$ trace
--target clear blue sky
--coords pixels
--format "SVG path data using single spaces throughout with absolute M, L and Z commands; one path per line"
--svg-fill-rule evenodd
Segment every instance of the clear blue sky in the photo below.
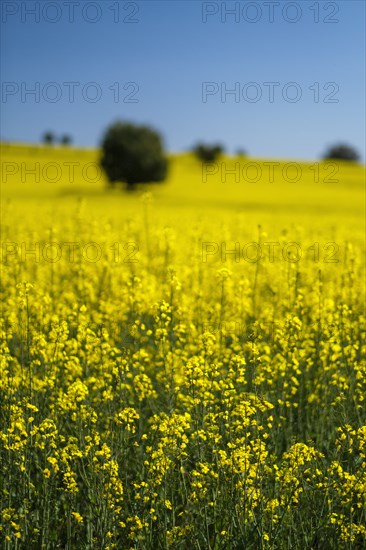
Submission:
M 309 159 L 318 158 L 329 144 L 344 141 L 356 147 L 365 159 L 365 1 L 350 1 L 249 2 L 153 1 L 126 2 L 117 0 L 90 1 L 2 1 L 2 104 L 1 140 L 39 142 L 44 131 L 51 130 L 58 135 L 69 133 L 76 145 L 94 146 L 99 143 L 106 127 L 118 118 L 151 125 L 161 131 L 167 148 L 171 151 L 186 150 L 199 140 L 223 143 L 230 153 L 241 147 L 252 156 Z M 224 94 L 229 89 L 236 89 L 236 94 Z M 235 14 L 225 13 L 235 8 Z M 27 94 L 33 88 L 37 94 Z

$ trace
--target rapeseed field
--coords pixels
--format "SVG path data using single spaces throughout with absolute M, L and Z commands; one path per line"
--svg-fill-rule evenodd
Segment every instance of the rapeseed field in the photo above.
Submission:
M 366 461 L 365 180 L 364 167 L 350 163 L 316 163 L 226 158 L 204 167 L 190 154 L 171 155 L 168 182 L 143 187 L 136 194 L 108 189 L 98 166 L 98 150 L 3 145 L 2 186 L 1 370 L 0 375 L 1 546 L 7 550 L 64 548 L 69 550 L 150 549 L 345 549 L 366 547 Z

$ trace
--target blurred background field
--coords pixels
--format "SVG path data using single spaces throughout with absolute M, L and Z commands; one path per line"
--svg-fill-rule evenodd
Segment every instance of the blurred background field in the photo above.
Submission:
M 331 236 L 331 231 L 343 226 L 353 232 L 362 223 L 365 212 L 365 166 L 354 163 L 327 161 L 309 163 L 274 159 L 255 159 L 247 157 L 223 157 L 206 167 L 190 153 L 171 155 L 167 182 L 148 185 L 154 199 L 154 214 L 161 223 L 183 224 L 194 218 L 203 220 L 214 214 L 216 223 L 231 221 L 240 224 L 240 219 L 249 227 L 261 223 L 272 227 L 282 220 L 284 225 L 291 223 L 307 224 L 309 229 L 322 228 Z M 99 150 L 27 145 L 10 145 L 2 144 L 2 186 L 3 210 L 15 206 L 23 221 L 37 215 L 37 225 L 57 212 L 64 215 L 71 212 L 80 199 L 84 199 L 87 210 L 91 217 L 119 222 L 141 214 L 139 197 L 147 188 L 142 185 L 139 194 L 121 193 L 122 188 L 108 189 L 106 179 L 98 164 L 100 156 Z

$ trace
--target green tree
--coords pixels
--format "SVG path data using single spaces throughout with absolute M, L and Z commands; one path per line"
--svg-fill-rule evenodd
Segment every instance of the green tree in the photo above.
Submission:
M 338 145 L 331 146 L 326 152 L 324 156 L 323 155 L 324 160 L 339 160 L 352 161 L 356 162 L 360 160 L 360 156 L 356 149 L 346 144 L 336 144 Z
M 61 145 L 66 146 L 70 145 L 72 143 L 72 139 L 70 135 L 66 134 L 65 134 L 61 137 L 60 141 Z
M 159 134 L 151 128 L 118 121 L 108 128 L 102 141 L 102 155 L 100 163 L 107 176 L 111 186 L 118 182 L 125 182 L 128 190 L 134 190 L 139 183 L 158 182 L 166 179 L 168 163 L 164 151 L 161 138 Z
M 213 162 L 223 153 L 224 149 L 222 145 L 218 144 L 212 145 L 212 146 L 200 143 L 193 148 L 193 151 L 200 161 L 207 163 L 209 162 Z
M 52 145 L 55 141 L 55 136 L 53 132 L 51 131 L 47 131 L 43 134 L 43 138 L 42 139 L 44 144 L 48 145 Z

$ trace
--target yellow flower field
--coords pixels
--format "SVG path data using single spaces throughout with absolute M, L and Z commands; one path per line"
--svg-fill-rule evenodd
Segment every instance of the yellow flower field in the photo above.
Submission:
M 131 194 L 106 189 L 106 182 L 97 169 L 98 151 L 2 145 L 2 234 L 0 416 L 1 545 L 5 550 L 31 549 L 247 549 L 364 548 L 366 544 L 366 418 L 365 217 L 365 167 L 343 163 L 315 163 L 227 158 L 206 168 L 188 154 L 172 156 L 168 181 Z

